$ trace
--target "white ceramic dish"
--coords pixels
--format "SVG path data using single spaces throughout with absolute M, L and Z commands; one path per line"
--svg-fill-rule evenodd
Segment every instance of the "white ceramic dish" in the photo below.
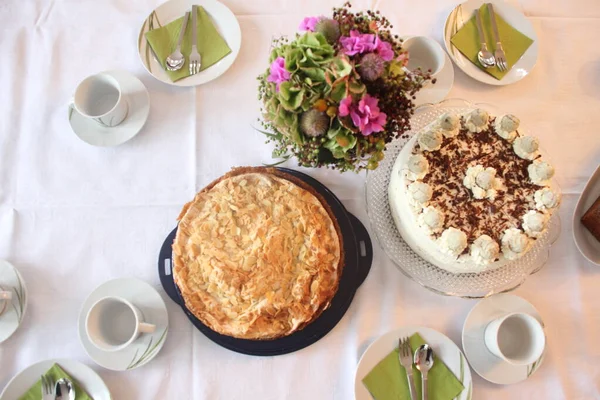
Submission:
M 168 315 L 166 306 L 160 294 L 146 282 L 133 278 L 122 278 L 105 282 L 93 291 L 84 303 L 80 312 L 78 323 L 78 329 L 81 342 L 87 353 L 98 365 L 111 370 L 120 371 L 134 369 L 142 366 L 149 362 L 158 354 L 166 339 L 168 330 Z M 92 344 L 86 333 L 85 323 L 88 312 L 92 305 L 101 299 L 110 296 L 116 296 L 124 298 L 135 305 L 142 313 L 145 321 L 157 325 L 154 333 L 141 335 L 129 346 L 121 350 L 112 352 L 101 350 Z
M 415 106 L 420 106 L 426 104 L 434 104 L 444 100 L 452 88 L 454 81 L 454 69 L 451 61 L 447 54 L 440 47 L 440 49 L 444 54 L 445 62 L 443 67 L 436 77 L 436 83 L 425 88 L 417 92 L 414 102 Z
M 581 218 L 584 214 L 600 195 L 600 165 L 589 179 L 581 195 L 575 208 L 573 219 L 573 235 L 575 243 L 582 255 L 593 264 L 600 266 L 600 243 L 587 229 L 581 222 Z
M 372 397 L 362 382 L 363 378 L 384 358 L 395 348 L 398 346 L 398 338 L 403 337 L 410 336 L 415 333 L 419 333 L 423 338 L 433 349 L 435 355 L 445 363 L 448 368 L 462 383 L 465 389 L 461 393 L 455 400 L 471 400 L 472 396 L 472 380 L 469 367 L 464 356 L 458 347 L 453 341 L 443 334 L 433 329 L 424 327 L 403 327 L 387 333 L 375 340 L 367 349 L 359 361 L 355 375 L 355 400 L 372 400 Z
M 443 36 L 446 49 L 450 57 L 459 68 L 469 76 L 481 82 L 492 85 L 508 85 L 516 82 L 522 79 L 532 71 L 537 61 L 539 49 L 538 42 L 538 38 L 531 22 L 526 18 L 524 14 L 512 6 L 501 0 L 469 0 L 455 7 L 448 17 L 445 24 Z M 453 35 L 474 15 L 474 11 L 485 3 L 493 3 L 496 14 L 502 17 L 508 23 L 521 32 L 533 40 L 532 44 L 518 61 L 502 79 L 498 80 L 482 70 L 465 57 L 459 50 L 454 47 L 450 41 Z
M 543 362 L 545 351 L 534 363 L 527 365 L 518 365 L 512 364 L 492 354 L 485 345 L 484 332 L 487 325 L 495 319 L 511 313 L 525 313 L 534 317 L 544 326 L 542 319 L 535 307 L 521 297 L 511 294 L 499 294 L 485 299 L 476 304 L 466 318 L 462 333 L 462 345 L 470 365 L 481 377 L 493 383 L 500 384 L 513 384 L 524 380 L 536 372 Z
M 139 34 L 138 47 L 139 56 L 146 70 L 157 79 L 170 85 L 185 87 L 201 85 L 217 78 L 230 68 L 238 55 L 241 45 L 241 30 L 237 19 L 231 10 L 221 2 L 214 0 L 170 0 L 158 6 L 144 21 Z M 193 4 L 202 6 L 213 20 L 215 26 L 232 51 L 217 63 L 195 75 L 172 82 L 160 64 L 156 59 L 143 34 L 149 30 L 149 21 L 152 17 L 163 26 L 182 16 L 191 9 Z
M 104 72 L 114 77 L 119 82 L 122 92 L 127 98 L 129 108 L 127 116 L 119 125 L 112 127 L 105 127 L 82 115 L 72 106 L 69 107 L 69 122 L 75 134 L 82 140 L 90 145 L 103 147 L 116 146 L 128 141 L 139 133 L 143 127 L 149 115 L 150 103 L 149 95 L 146 88 L 140 80 L 128 71 L 116 70 Z
M 16 268 L 11 264 L 4 260 L 0 260 L 0 285 L 4 290 L 12 292 L 12 299 L 8 301 L 3 313 L 0 316 L 0 344 L 8 339 L 17 329 L 23 320 L 27 307 L 28 295 L 24 280 Z
M 56 363 L 66 372 L 95 400 L 110 400 L 111 396 L 109 390 L 101 378 L 96 372 L 86 365 L 74 360 L 64 359 L 51 359 L 36 363 L 26 368 L 11 379 L 0 395 L 0 400 L 13 400 L 17 399 L 39 380 L 42 375 Z

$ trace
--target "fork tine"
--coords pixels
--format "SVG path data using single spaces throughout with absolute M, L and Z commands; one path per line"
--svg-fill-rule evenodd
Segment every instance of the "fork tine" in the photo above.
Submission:
M 47 389 L 45 377 L 43 374 L 41 377 L 42 392 L 45 394 L 46 392 L 46 387 Z

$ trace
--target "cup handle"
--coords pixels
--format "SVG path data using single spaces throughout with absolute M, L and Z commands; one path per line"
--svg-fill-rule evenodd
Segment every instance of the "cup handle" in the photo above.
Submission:
M 141 322 L 138 326 L 140 332 L 145 333 L 152 333 L 155 331 L 156 327 L 154 324 L 152 324 Z
M 68 119 L 71 120 L 72 115 L 74 111 L 74 97 L 71 97 L 68 102 Z
M 8 300 L 12 299 L 12 292 L 10 291 L 0 291 L 0 299 L 4 300 Z

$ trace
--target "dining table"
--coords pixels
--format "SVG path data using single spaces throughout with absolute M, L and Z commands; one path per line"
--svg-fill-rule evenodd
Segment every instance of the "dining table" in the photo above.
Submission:
M 182 206 L 206 185 L 236 166 L 271 164 L 273 147 L 258 130 L 261 116 L 256 77 L 266 71 L 272 39 L 283 35 L 294 36 L 303 17 L 328 15 L 342 0 L 220 0 L 237 16 L 243 37 L 240 52 L 232 67 L 219 78 L 199 86 L 184 88 L 162 83 L 147 73 L 138 57 L 137 44 L 141 23 L 164 0 L 1 0 L 0 5 L 0 110 L 0 257 L 17 267 L 28 287 L 28 311 L 16 334 L 0 345 L 0 392 L 15 374 L 37 361 L 54 358 L 71 358 L 91 366 L 105 382 L 115 400 L 158 399 L 262 399 L 354 399 L 354 373 L 363 352 L 378 336 L 401 326 L 426 326 L 444 333 L 460 347 L 463 320 L 478 301 L 435 294 L 403 275 L 380 247 L 369 222 L 365 201 L 365 173 L 300 168 L 292 158 L 281 166 L 299 169 L 325 184 L 370 231 L 374 249 L 373 267 L 343 318 L 331 332 L 311 346 L 289 354 L 267 357 L 243 355 L 220 347 L 202 334 L 162 289 L 157 270 L 158 252 L 166 236 L 175 226 Z M 573 210 L 586 182 L 600 162 L 600 48 L 595 41 L 600 35 L 600 2 L 596 0 L 510 0 L 532 23 L 538 36 L 539 56 L 535 68 L 523 79 L 508 86 L 491 86 L 474 80 L 454 65 L 455 81 L 448 97 L 487 103 L 518 116 L 551 159 L 563 197 L 560 209 L 561 231 L 545 266 L 513 292 L 531 302 L 543 317 L 547 336 L 546 356 L 541 368 L 526 381 L 504 386 L 487 382 L 473 371 L 473 399 L 501 399 L 588 400 L 600 398 L 600 267 L 588 262 L 578 251 L 572 236 Z M 81 307 L 88 294 L 103 282 L 120 277 L 137 277 L 156 287 L 168 306 L 170 328 L 165 345 L 153 361 L 134 370 L 117 373 L 94 364 L 79 341 L 77 323 Z M 141 133 L 117 147 L 94 147 L 77 138 L 68 123 L 69 102 L 79 81 L 97 72 L 118 69 L 130 71 L 144 83 L 150 94 L 150 115 Z M 396 34 L 430 36 L 442 44 L 444 22 L 458 0 L 353 0 L 351 9 L 380 10 L 391 22 Z

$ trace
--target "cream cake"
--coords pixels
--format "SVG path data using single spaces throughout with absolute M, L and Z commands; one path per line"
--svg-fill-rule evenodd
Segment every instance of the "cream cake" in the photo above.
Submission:
M 424 259 L 440 268 L 456 273 L 473 273 L 497 268 L 525 255 L 547 230 L 550 218 L 560 204 L 560 194 L 551 181 L 555 169 L 540 155 L 538 138 L 519 133 L 519 119 L 513 115 L 492 116 L 484 109 L 474 109 L 462 115 L 450 113 L 445 114 L 413 136 L 400 153 L 393 168 L 388 194 L 393 217 L 401 235 L 408 245 Z

